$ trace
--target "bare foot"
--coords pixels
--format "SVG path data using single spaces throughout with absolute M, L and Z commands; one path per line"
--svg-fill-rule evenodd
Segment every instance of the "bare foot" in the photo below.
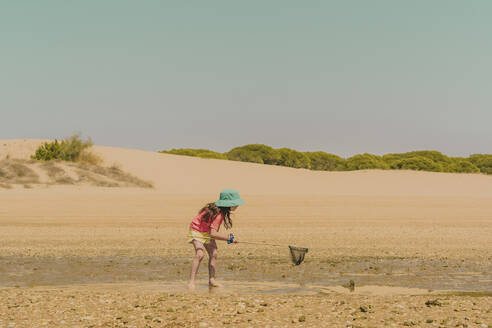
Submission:
M 188 285 L 188 288 L 189 292 L 194 292 L 195 290 L 195 286 L 194 281 L 192 284 L 191 281 Z
M 210 279 L 209 282 L 209 286 L 212 287 L 219 287 L 217 288 L 223 287 L 223 285 L 215 281 L 215 279 Z

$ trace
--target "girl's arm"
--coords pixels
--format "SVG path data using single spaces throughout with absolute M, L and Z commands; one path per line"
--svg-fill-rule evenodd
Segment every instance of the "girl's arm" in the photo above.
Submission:
M 212 228 L 210 234 L 212 239 L 219 240 L 228 241 L 229 239 L 229 235 L 225 235 L 225 234 L 218 233 L 216 229 Z M 237 241 L 234 237 L 233 243 L 237 243 Z

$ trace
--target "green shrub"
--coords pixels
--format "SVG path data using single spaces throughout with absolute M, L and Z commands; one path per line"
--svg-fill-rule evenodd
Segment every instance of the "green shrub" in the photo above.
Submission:
M 395 163 L 404 159 L 408 159 L 418 157 L 422 157 L 432 161 L 433 162 L 441 165 L 443 169 L 452 162 L 451 158 L 437 151 L 411 151 L 413 152 L 401 153 L 394 153 L 383 155 L 382 158 L 391 168 Z
M 450 162 L 448 163 L 444 163 L 443 166 L 442 172 L 459 173 L 479 173 L 480 169 L 473 164 L 469 159 L 460 157 L 450 157 Z
M 245 162 L 250 162 L 255 163 L 264 164 L 264 162 L 261 154 L 253 151 L 243 150 L 241 151 L 237 151 L 231 152 L 226 154 L 228 160 L 238 161 Z
M 180 149 L 172 149 L 169 151 L 164 151 L 166 150 L 161 151 L 161 153 L 165 153 L 177 155 L 181 155 L 197 157 L 203 158 L 222 159 L 227 159 L 227 158 L 224 154 L 205 149 L 195 149 L 184 148 Z
M 406 153 L 407 158 L 419 156 L 424 157 L 437 163 L 441 162 L 442 163 L 449 163 L 451 159 L 447 156 L 438 151 L 432 150 L 429 151 L 414 151 Z
M 442 170 L 442 166 L 435 162 L 425 157 L 421 156 L 417 156 L 413 157 L 407 158 L 392 162 L 391 167 L 393 169 L 413 170 L 424 171 L 428 171 L 439 172 Z
M 31 158 L 38 160 L 46 161 L 58 159 L 68 161 L 77 161 L 82 152 L 93 145 L 92 141 L 89 137 L 87 141 L 82 140 L 79 135 L 75 135 L 60 142 L 56 141 L 49 143 L 45 143 L 38 148 L 35 153 Z
M 478 168 L 479 168 L 480 172 L 487 174 L 492 174 L 492 154 L 474 154 L 470 156 L 469 155 L 468 160 Z
M 301 152 L 287 148 L 282 148 L 277 150 L 280 158 L 276 165 L 284 166 L 296 168 L 303 168 L 310 169 L 310 160 L 308 156 Z
M 477 167 L 468 159 L 457 157 L 449 157 L 437 151 L 414 151 L 410 152 L 397 154 L 389 154 L 382 156 L 383 160 L 390 165 L 391 168 L 397 168 L 403 165 L 406 169 L 410 169 L 440 172 L 472 173 L 477 173 Z M 415 160 L 417 158 L 425 158 L 433 162 L 432 164 Z M 414 159 L 411 161 L 401 162 L 406 159 Z M 436 170 L 438 166 L 440 170 Z M 429 169 L 425 169 L 426 166 Z
M 392 164 L 401 160 L 407 158 L 406 153 L 389 153 L 391 154 L 386 154 L 380 157 L 385 162 L 391 167 Z
M 61 148 L 61 144 L 56 140 L 53 142 L 49 143 L 45 143 L 39 147 L 38 148 L 35 152 L 35 153 L 31 158 L 38 160 L 42 160 L 47 161 L 56 159 L 60 159 L 62 157 Z
M 62 141 L 61 146 L 62 152 L 66 159 L 64 160 L 72 161 L 76 161 L 84 150 L 92 146 L 93 144 L 92 140 L 89 138 L 85 141 L 82 140 L 79 135 L 75 135 L 71 137 Z
M 348 171 L 353 170 L 374 169 L 389 169 L 389 165 L 384 161 L 382 160 L 380 156 L 375 155 L 366 153 L 362 154 L 359 154 L 349 158 L 346 161 L 346 167 Z
M 251 162 L 256 163 L 276 165 L 280 160 L 280 156 L 279 152 L 271 147 L 265 145 L 259 144 L 252 144 L 248 145 L 237 147 L 226 153 L 227 159 L 236 161 Z
M 310 162 L 310 168 L 313 170 L 338 171 L 342 171 L 345 170 L 345 160 L 337 155 L 327 153 L 319 151 L 315 152 L 305 152 L 304 154 L 309 158 Z

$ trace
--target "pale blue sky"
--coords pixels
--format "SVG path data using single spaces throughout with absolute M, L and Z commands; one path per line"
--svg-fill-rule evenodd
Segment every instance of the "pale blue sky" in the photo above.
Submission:
M 425 0 L 349 1 L 255 1 L 149 1 L 95 0 L 73 1 L 16 1 L 0 0 L 0 138 L 58 138 L 80 131 L 98 144 L 154 150 L 185 147 L 206 148 L 222 151 L 249 143 L 259 143 L 302 150 L 321 150 L 345 156 L 366 152 L 379 154 L 424 149 L 436 149 L 451 155 L 492 152 L 492 1 L 431 1 Z

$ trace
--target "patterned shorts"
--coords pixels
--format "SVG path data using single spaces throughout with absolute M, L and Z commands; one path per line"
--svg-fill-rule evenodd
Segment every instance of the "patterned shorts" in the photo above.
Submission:
M 193 240 L 196 240 L 204 244 L 206 244 L 210 242 L 211 240 L 210 233 L 208 232 L 202 232 L 196 231 L 190 228 L 189 229 L 188 239 L 188 243 L 192 243 Z

